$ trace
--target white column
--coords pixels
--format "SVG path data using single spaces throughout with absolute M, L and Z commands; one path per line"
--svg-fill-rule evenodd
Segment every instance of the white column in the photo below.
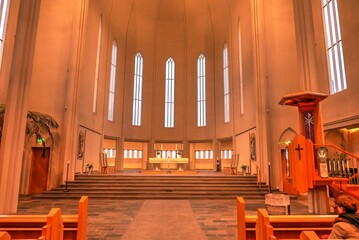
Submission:
M 5 115 L 0 153 L 0 214 L 17 213 L 19 189 L 21 174 L 22 160 L 24 147 L 25 131 L 28 108 L 28 99 L 31 83 L 33 61 L 40 5 L 40 1 L 18 0 L 20 1 L 12 1 L 13 6 L 19 6 L 17 27 L 13 55 L 13 59 L 11 67 L 9 81 Z
M 252 14 L 253 18 L 252 22 L 253 38 L 253 63 L 254 69 L 255 91 L 255 106 L 257 106 L 256 111 L 256 128 L 258 148 L 257 149 L 257 163 L 261 172 L 260 181 L 269 182 L 268 167 L 268 159 L 269 155 L 268 150 L 268 142 L 267 101 L 267 95 L 266 90 L 268 73 L 267 72 L 266 51 L 265 24 L 264 14 L 265 4 L 265 0 L 252 0 Z

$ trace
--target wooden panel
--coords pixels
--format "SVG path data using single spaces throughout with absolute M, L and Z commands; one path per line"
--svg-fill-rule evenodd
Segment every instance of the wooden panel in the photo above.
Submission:
M 29 194 L 41 193 L 42 192 L 47 190 L 48 170 L 49 164 L 49 160 L 50 148 L 46 148 L 45 152 L 45 156 L 43 156 L 43 149 L 44 148 L 41 147 L 37 148 L 32 148 L 31 169 L 30 168 L 29 190 Z

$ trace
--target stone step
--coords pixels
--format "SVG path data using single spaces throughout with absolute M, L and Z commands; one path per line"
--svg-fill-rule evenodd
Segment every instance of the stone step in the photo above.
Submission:
M 268 189 L 258 189 L 238 188 L 232 189 L 224 188 L 226 189 L 210 188 L 191 188 L 193 189 L 184 188 L 178 189 L 180 188 L 164 188 L 166 187 L 161 188 L 149 189 L 150 188 L 142 189 L 144 188 L 128 189 L 123 188 L 121 189 L 112 188 L 100 189 L 94 189 L 78 188 L 74 188 L 68 187 L 67 189 L 72 192 L 80 192 L 97 193 L 95 192 L 104 193 L 119 193 L 117 194 L 124 193 L 144 192 L 155 193 L 153 192 L 162 193 L 168 192 L 177 193 L 194 192 L 194 194 L 201 193 L 201 192 L 212 193 L 220 193 L 231 192 L 229 193 L 238 192 L 245 192 L 250 193 L 254 192 L 255 194 L 262 193 L 266 193 Z M 64 190 L 66 188 L 55 188 L 50 191 L 47 192 L 60 192 Z
M 148 182 L 144 181 L 136 182 L 105 182 L 107 181 L 95 182 L 89 181 L 87 182 L 67 182 L 68 186 L 72 186 L 74 187 L 78 186 L 99 187 L 113 186 L 116 187 L 148 187 L 165 186 L 169 186 L 192 187 L 239 187 L 237 186 L 246 187 L 256 187 L 257 183 L 250 183 L 244 182 L 246 183 L 236 182 L 232 183 L 210 182 L 174 182 Z M 262 185 L 258 185 L 259 186 L 263 186 L 265 184 L 260 184 Z
M 59 186 L 43 193 L 33 195 L 32 198 L 77 198 L 86 195 L 92 198 L 125 199 L 234 199 L 238 196 L 243 196 L 252 199 L 263 199 L 269 188 L 265 185 L 258 185 L 256 176 L 229 176 L 223 175 L 217 176 L 195 175 L 182 175 L 178 176 L 174 175 L 144 175 L 104 174 L 80 174 L 75 176 L 75 180 Z
M 187 199 L 200 199 L 204 200 L 215 199 L 230 199 L 235 200 L 237 196 L 242 196 L 246 199 L 260 200 L 264 200 L 264 195 L 245 195 L 245 196 L 241 193 L 237 194 L 229 195 L 199 195 L 187 194 L 189 195 L 154 195 L 136 195 L 136 196 L 124 194 L 122 195 L 104 195 L 102 194 L 98 195 L 86 194 L 91 199 L 102 199 L 137 200 L 142 200 L 155 199 L 159 200 L 163 199 L 164 200 Z M 32 198 L 35 199 L 79 199 L 84 194 L 65 193 L 67 194 L 49 194 L 33 195 Z

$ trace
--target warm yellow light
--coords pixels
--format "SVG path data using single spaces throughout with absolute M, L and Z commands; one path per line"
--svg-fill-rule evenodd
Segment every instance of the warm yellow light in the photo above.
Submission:
M 351 129 L 348 129 L 349 132 L 352 133 L 359 131 L 359 128 L 355 128 Z

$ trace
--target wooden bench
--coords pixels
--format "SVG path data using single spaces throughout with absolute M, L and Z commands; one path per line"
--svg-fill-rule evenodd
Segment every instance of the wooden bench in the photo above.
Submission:
M 303 231 L 300 235 L 300 240 L 316 240 L 320 239 L 317 234 L 313 231 Z
M 6 232 L 2 231 L 0 231 L 0 240 L 11 240 L 11 236 Z
M 20 232 L 14 236 L 10 235 L 8 232 L 2 231 L 0 233 L 0 240 L 20 239 L 18 238 L 20 238 L 24 240 L 27 239 L 47 240 L 45 239 L 52 240 L 61 240 L 63 239 L 63 235 L 64 229 L 62 220 L 61 209 L 59 208 L 52 208 L 47 216 L 46 225 L 44 225 L 41 229 L 41 231 L 33 234 L 28 234 L 34 230 L 32 230 L 26 229 L 20 233 Z M 11 228 L 10 231 L 12 230 Z
M 303 231 L 314 231 L 318 236 L 329 234 L 332 228 L 332 225 L 336 215 L 269 215 L 265 209 L 258 209 L 257 216 L 253 215 L 246 216 L 245 211 L 245 204 L 242 197 L 237 197 L 237 213 L 238 235 L 238 239 L 242 240 L 247 239 L 269 239 L 272 227 L 274 239 L 300 239 L 300 236 Z
M 52 212 L 47 215 L 0 215 L 0 231 L 5 231 L 9 233 L 12 239 L 37 239 L 49 228 L 48 221 L 49 216 Z M 85 240 L 86 238 L 87 217 L 88 205 L 88 196 L 82 196 L 79 202 L 78 214 L 68 215 L 62 215 L 61 218 L 63 226 L 63 240 Z M 47 232 L 52 232 L 51 230 Z

